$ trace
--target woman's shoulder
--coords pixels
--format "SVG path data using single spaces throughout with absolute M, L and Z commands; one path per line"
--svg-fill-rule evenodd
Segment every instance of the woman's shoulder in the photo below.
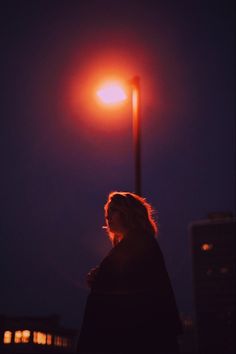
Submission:
M 138 234 L 122 239 L 117 245 L 113 247 L 100 264 L 107 265 L 113 265 L 122 263 L 123 264 L 132 262 L 136 259 L 141 260 L 141 259 L 149 261 L 149 262 L 154 261 L 163 262 L 163 255 L 161 249 L 157 240 L 151 235 L 142 234 L 138 233 Z

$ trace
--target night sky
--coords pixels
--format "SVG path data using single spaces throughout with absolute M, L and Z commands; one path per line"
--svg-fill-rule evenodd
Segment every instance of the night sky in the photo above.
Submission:
M 103 206 L 110 190 L 134 191 L 133 155 L 131 109 L 129 101 L 114 109 L 102 107 L 94 98 L 95 87 L 103 77 L 116 76 L 128 81 L 135 75 L 140 75 L 142 91 L 142 194 L 154 207 L 160 230 L 159 240 L 175 292 L 180 312 L 184 314 L 193 314 L 191 266 L 191 246 L 188 225 L 194 220 L 205 218 L 210 211 L 230 211 L 235 213 L 234 187 L 235 169 L 235 105 L 234 101 L 235 89 L 235 37 L 233 1 L 106 1 L 26 1 L 6 1 L 1 10 L 1 64 L 2 68 L 1 141 L 1 232 L 0 236 L 1 288 L 0 313 L 7 315 L 30 315 L 39 316 L 58 313 L 66 326 L 79 327 L 88 290 L 85 283 L 85 274 L 103 258 L 111 246 L 104 231 Z

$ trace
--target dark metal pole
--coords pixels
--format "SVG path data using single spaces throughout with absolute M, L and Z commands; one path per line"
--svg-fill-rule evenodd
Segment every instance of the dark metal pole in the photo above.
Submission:
M 141 128 L 140 115 L 141 111 L 140 102 L 140 77 L 138 76 L 134 76 L 131 81 L 132 91 L 132 105 L 133 127 L 133 133 L 134 155 L 134 161 L 135 181 L 135 193 L 141 196 Z

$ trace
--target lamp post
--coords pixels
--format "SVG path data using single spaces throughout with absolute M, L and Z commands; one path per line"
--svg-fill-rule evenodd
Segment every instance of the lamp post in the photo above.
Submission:
M 140 79 L 137 75 L 130 80 L 130 82 L 132 90 L 132 111 L 133 133 L 134 155 L 134 161 L 135 189 L 135 193 L 139 195 L 141 195 L 141 128 L 140 115 L 141 111 L 140 102 L 141 102 L 140 97 Z
M 141 109 L 140 105 L 141 101 L 140 96 L 140 76 L 134 76 L 128 83 L 131 88 L 131 94 L 132 116 L 133 141 L 134 151 L 134 175 L 135 193 L 141 196 L 141 124 L 140 119 Z M 105 87 L 100 89 L 97 94 L 102 101 L 106 104 L 111 104 L 119 102 L 123 100 L 127 99 L 127 96 L 122 88 L 117 84 L 107 84 Z

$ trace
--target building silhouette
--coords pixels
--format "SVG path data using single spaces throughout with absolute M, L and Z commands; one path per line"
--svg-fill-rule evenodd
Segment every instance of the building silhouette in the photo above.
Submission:
M 78 334 L 76 330 L 63 328 L 60 324 L 59 318 L 56 314 L 48 317 L 8 317 L 0 314 L 0 353 L 8 354 L 11 353 L 23 354 L 32 353 L 62 353 L 67 354 L 76 352 L 77 338 Z
M 192 222 L 189 228 L 190 230 L 192 249 L 193 281 L 195 310 L 195 323 L 196 329 L 197 351 L 198 354 L 235 354 L 235 269 L 235 246 L 236 232 L 235 223 L 236 219 L 229 214 L 225 213 L 209 214 L 209 219 Z

